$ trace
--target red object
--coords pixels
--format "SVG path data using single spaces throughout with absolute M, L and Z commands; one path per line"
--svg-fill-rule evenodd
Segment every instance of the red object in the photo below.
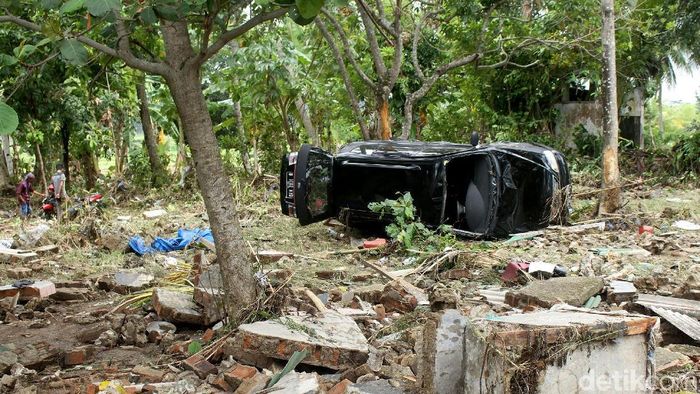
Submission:
M 96 202 L 102 199 L 102 195 L 99 193 L 97 193 L 90 196 L 89 197 L 89 202 L 92 203 Z
M 510 282 L 515 280 L 519 277 L 519 272 L 527 270 L 530 264 L 526 262 L 514 261 L 509 262 L 503 273 L 501 277 L 504 282 Z
M 652 234 L 654 233 L 654 230 L 652 226 L 643 225 L 639 227 L 639 234 L 647 233 Z
M 373 240 L 368 240 L 363 242 L 363 248 L 366 249 L 381 247 L 386 245 L 387 241 L 386 239 L 382 238 L 377 238 Z

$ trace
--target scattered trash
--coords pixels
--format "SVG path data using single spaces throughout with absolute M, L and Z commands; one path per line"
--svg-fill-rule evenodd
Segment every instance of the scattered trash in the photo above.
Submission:
M 387 244 L 387 240 L 383 238 L 377 238 L 373 240 L 365 240 L 363 243 L 363 248 L 365 249 L 369 249 L 383 247 Z
M 638 230 L 638 233 L 641 234 L 647 233 L 650 234 L 654 234 L 654 228 L 651 226 L 645 225 L 641 225 Z
M 673 223 L 672 226 L 678 228 L 685 230 L 694 231 L 700 230 L 700 225 L 697 224 L 686 220 L 681 220 Z
M 129 241 L 129 246 L 133 252 L 140 256 L 151 253 L 164 252 L 168 252 L 185 249 L 189 245 L 194 242 L 205 240 L 213 243 L 214 239 L 210 229 L 195 229 L 191 230 L 183 229 L 179 229 L 177 237 L 173 238 L 164 238 L 156 237 L 151 244 L 150 247 L 146 245 L 143 239 L 138 236 L 133 236 Z
M 167 213 L 165 210 L 161 209 L 155 209 L 157 210 L 145 211 L 142 213 L 144 218 L 147 219 L 153 219 L 166 215 Z

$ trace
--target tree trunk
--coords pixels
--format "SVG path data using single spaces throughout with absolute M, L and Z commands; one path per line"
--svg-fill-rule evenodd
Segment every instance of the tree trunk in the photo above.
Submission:
M 191 149 L 195 165 L 197 179 L 208 215 L 215 242 L 225 293 L 225 307 L 229 317 L 235 324 L 242 317 L 241 313 L 256 301 L 258 291 L 250 255 L 242 234 L 230 181 L 225 173 L 217 140 L 213 131 L 212 122 L 202 90 L 198 66 L 182 64 L 183 59 L 189 59 L 195 56 L 190 42 L 186 21 L 171 22 L 162 20 L 161 24 L 166 50 L 166 61 L 170 64 L 172 72 L 165 77 L 182 122 L 182 130 Z
M 234 115 L 236 120 L 236 125 L 240 147 L 240 151 L 242 163 L 245 171 L 246 175 L 251 175 L 250 160 L 248 148 L 247 138 L 245 133 L 245 129 L 243 121 L 243 117 L 240 104 L 240 101 L 234 101 L 233 104 Z
M 388 100 L 384 95 L 378 95 L 377 99 L 378 101 L 378 110 L 379 131 L 379 135 L 380 139 L 385 140 L 390 140 L 392 136 L 390 121 L 389 107 Z
M 14 177 L 14 168 L 11 149 L 12 143 L 11 137 L 8 135 L 2 135 L 2 148 L 6 165 L 8 178 Z
M 145 75 L 141 74 L 136 84 L 137 95 L 140 103 L 140 115 L 144 136 L 144 140 L 147 150 L 152 175 L 151 182 L 156 187 L 160 186 L 163 180 L 162 165 L 158 154 L 156 137 L 153 132 L 153 126 L 148 105 L 148 99 L 145 86 Z
M 280 101 L 279 106 L 279 114 L 282 120 L 282 124 L 287 140 L 289 146 L 291 151 L 297 151 L 299 146 L 298 136 L 289 123 L 288 114 L 288 107 L 286 102 Z
M 80 155 L 80 160 L 82 168 L 82 173 L 85 179 L 85 188 L 91 191 L 95 189 L 97 181 L 98 171 L 95 162 L 95 154 L 91 151 L 85 151 Z
M 45 194 L 48 190 L 48 184 L 47 180 L 45 164 L 44 162 L 40 144 L 36 144 L 35 147 L 36 157 L 36 161 L 35 165 L 39 174 L 38 177 L 42 180 L 43 190 Z
M 660 144 L 663 140 L 665 128 L 664 124 L 663 111 L 662 93 L 663 87 L 663 79 L 659 77 L 659 84 L 658 99 L 657 103 L 658 107 L 658 120 L 659 134 Z
M 306 130 L 313 145 L 320 146 L 320 141 L 319 136 L 312 122 L 308 112 L 308 107 L 301 96 L 298 96 L 295 100 L 295 104 L 298 111 L 303 124 Z
M 602 0 L 601 4 L 603 20 L 602 24 L 603 66 L 602 74 L 603 78 L 603 147 L 602 158 L 603 178 L 599 213 L 613 213 L 620 207 L 620 175 L 618 161 L 618 118 L 616 72 L 616 52 L 614 18 L 614 0 Z
M 71 132 L 69 127 L 66 121 L 64 121 L 61 126 L 60 133 L 61 131 L 62 149 L 62 161 L 64 168 L 64 174 L 66 178 L 65 184 L 65 188 L 68 189 L 71 181 L 69 164 L 70 158 L 69 148 L 70 136 Z
M 4 160 L 0 160 L 0 191 L 7 190 L 13 190 L 11 178 L 9 176 L 7 169 L 7 162 Z

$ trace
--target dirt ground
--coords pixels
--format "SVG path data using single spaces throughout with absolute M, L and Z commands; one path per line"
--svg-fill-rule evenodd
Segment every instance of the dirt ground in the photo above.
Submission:
M 337 293 L 372 284 L 385 284 L 387 280 L 361 263 L 361 259 L 375 263 L 387 271 L 410 272 L 406 279 L 422 288 L 428 288 L 437 281 L 454 282 L 462 286 L 505 286 L 499 276 L 509 261 L 543 261 L 564 266 L 572 276 L 592 269 L 591 275 L 634 282 L 640 292 L 693 299 L 692 290 L 700 289 L 700 231 L 687 231 L 672 226 L 678 219 L 700 224 L 700 190 L 658 186 L 640 186 L 625 192 L 625 205 L 620 213 L 601 218 L 593 216 L 596 200 L 592 188 L 575 188 L 572 218 L 577 223 L 605 222 L 603 231 L 596 229 L 573 233 L 566 228 L 551 228 L 531 238 L 512 242 L 504 240 L 476 241 L 461 240 L 454 248 L 460 252 L 447 265 L 431 270 L 415 271 L 436 256 L 425 253 L 396 252 L 389 248 L 382 250 L 360 250 L 356 245 L 369 236 L 341 226 L 321 223 L 300 227 L 295 220 L 280 213 L 276 192 L 266 183 L 239 191 L 241 222 L 252 252 L 274 250 L 291 254 L 273 263 L 261 258 L 255 263 L 262 273 L 286 268 L 294 271 L 288 285 L 310 289 L 315 293 Z M 129 297 L 96 288 L 98 279 L 128 269 L 155 275 L 156 280 L 163 280 L 177 264 L 191 263 L 195 250 L 141 257 L 123 251 L 127 237 L 139 235 L 148 240 L 156 236 L 173 236 L 179 228 L 208 228 L 207 219 L 202 203 L 193 196 L 185 201 L 154 193 L 150 195 L 130 195 L 121 203 L 109 198 L 101 215 L 89 214 L 61 225 L 35 218 L 24 224 L 16 217 L 13 199 L 3 199 L 0 226 L 0 239 L 11 240 L 23 231 L 47 222 L 51 228 L 41 239 L 40 244 L 57 244 L 59 250 L 30 261 L 7 261 L 0 263 L 0 284 L 9 284 L 18 279 L 9 277 L 11 268 L 31 268 L 31 280 L 45 280 L 87 288 L 87 300 L 45 301 L 23 316 L 8 318 L 0 325 L 0 345 L 27 349 L 47 342 L 58 355 L 81 345 L 80 333 L 100 324 L 108 312 Z M 176 374 L 178 363 L 186 356 L 170 352 L 162 345 L 148 343 L 143 346 L 124 345 L 100 350 L 89 363 L 64 368 L 53 360 L 32 366 L 37 372 L 17 381 L 12 389 L 1 385 L 0 392 L 84 392 L 90 382 L 118 379 L 127 380 L 134 365 L 147 365 Z M 178 327 L 175 341 L 202 337 L 205 327 Z M 455 280 L 440 278 L 439 271 L 464 268 L 469 273 Z M 401 330 L 407 319 L 395 319 L 382 329 L 385 334 Z M 165 209 L 167 214 L 156 219 L 145 219 L 141 212 L 155 208 Z M 118 247 L 105 245 L 100 240 L 116 236 Z M 639 234 L 640 225 L 652 226 L 653 234 Z M 152 306 L 148 303 L 140 307 L 146 312 L 152 312 Z

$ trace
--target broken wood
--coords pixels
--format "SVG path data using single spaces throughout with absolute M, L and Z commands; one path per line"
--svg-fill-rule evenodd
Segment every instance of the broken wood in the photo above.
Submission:
M 309 298 L 319 312 L 324 313 L 328 310 L 327 309 L 321 300 L 312 292 L 308 289 L 304 290 L 305 295 Z
M 421 289 L 408 282 L 404 279 L 400 277 L 396 277 L 392 275 L 377 265 L 368 261 L 362 259 L 358 259 L 366 266 L 374 270 L 386 278 L 392 281 L 395 281 L 399 284 L 409 293 L 415 297 L 419 304 L 428 304 L 428 298 L 425 292 Z

